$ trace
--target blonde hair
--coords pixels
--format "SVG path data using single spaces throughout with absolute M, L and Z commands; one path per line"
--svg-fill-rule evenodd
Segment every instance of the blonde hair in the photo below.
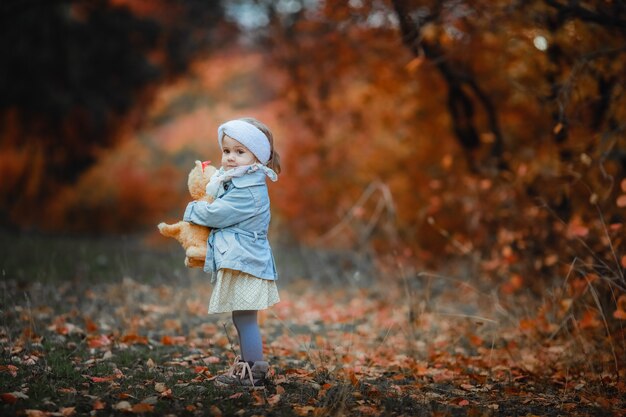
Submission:
M 266 165 L 278 174 L 281 172 L 280 157 L 274 146 L 273 134 L 270 130 L 265 124 L 254 118 L 247 117 L 238 119 L 253 125 L 264 133 L 268 139 L 270 146 L 270 157 Z

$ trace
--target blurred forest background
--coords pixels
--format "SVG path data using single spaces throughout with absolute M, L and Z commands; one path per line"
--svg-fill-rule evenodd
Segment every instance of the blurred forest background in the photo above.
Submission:
M 547 288 L 554 288 L 556 304 L 547 297 L 535 324 L 546 323 L 546 313 L 562 319 L 572 316 L 624 338 L 621 321 L 626 317 L 624 227 L 626 203 L 626 5 L 621 1 L 534 0 L 530 1 L 417 0 L 281 1 L 126 0 L 2 1 L 0 39 L 3 56 L 0 74 L 0 227 L 7 236 L 29 233 L 72 235 L 148 234 L 151 243 L 165 240 L 156 234 L 157 222 L 178 220 L 187 201 L 186 176 L 196 159 L 220 161 L 215 135 L 218 124 L 230 118 L 254 115 L 273 129 L 284 164 L 284 174 L 270 189 L 273 206 L 272 236 L 277 245 L 332 249 L 336 255 L 324 259 L 340 268 L 361 268 L 382 281 L 411 277 L 423 269 L 442 271 L 461 264 L 464 274 L 507 294 L 528 293 L 543 297 Z

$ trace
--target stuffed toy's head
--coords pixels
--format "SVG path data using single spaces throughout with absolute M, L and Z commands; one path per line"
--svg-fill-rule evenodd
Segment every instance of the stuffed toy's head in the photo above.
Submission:
M 216 168 L 210 165 L 210 161 L 200 162 L 202 161 L 195 161 L 195 167 L 191 171 L 188 178 L 188 187 L 190 194 L 194 200 L 202 198 L 205 194 L 206 186 L 212 175 L 216 172 Z

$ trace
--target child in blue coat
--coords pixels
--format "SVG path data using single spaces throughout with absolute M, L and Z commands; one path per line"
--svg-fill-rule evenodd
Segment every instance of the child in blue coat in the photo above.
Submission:
M 278 153 L 274 150 L 272 133 L 264 124 L 253 118 L 244 118 L 226 122 L 218 128 L 218 141 L 222 152 L 221 167 L 213 176 L 207 186 L 207 193 L 216 197 L 212 203 L 197 201 L 188 203 L 183 220 L 212 228 L 208 241 L 204 270 L 212 274 L 213 289 L 209 305 L 209 313 L 232 312 L 233 321 L 238 333 L 241 351 L 228 373 L 217 378 L 216 383 L 220 385 L 241 385 L 258 386 L 263 385 L 269 366 L 263 355 L 263 345 L 257 318 L 258 310 L 265 309 L 280 301 L 276 284 L 277 273 L 272 251 L 267 238 L 267 234 L 270 221 L 270 203 L 266 181 L 266 176 L 275 182 L 281 166 Z

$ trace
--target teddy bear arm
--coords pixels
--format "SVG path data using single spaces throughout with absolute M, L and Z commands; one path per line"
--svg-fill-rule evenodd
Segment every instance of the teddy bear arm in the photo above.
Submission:
M 174 224 L 167 224 L 162 222 L 158 226 L 158 228 L 161 234 L 167 237 L 171 237 L 177 239 L 181 232 L 181 223 L 183 222 L 178 222 Z

